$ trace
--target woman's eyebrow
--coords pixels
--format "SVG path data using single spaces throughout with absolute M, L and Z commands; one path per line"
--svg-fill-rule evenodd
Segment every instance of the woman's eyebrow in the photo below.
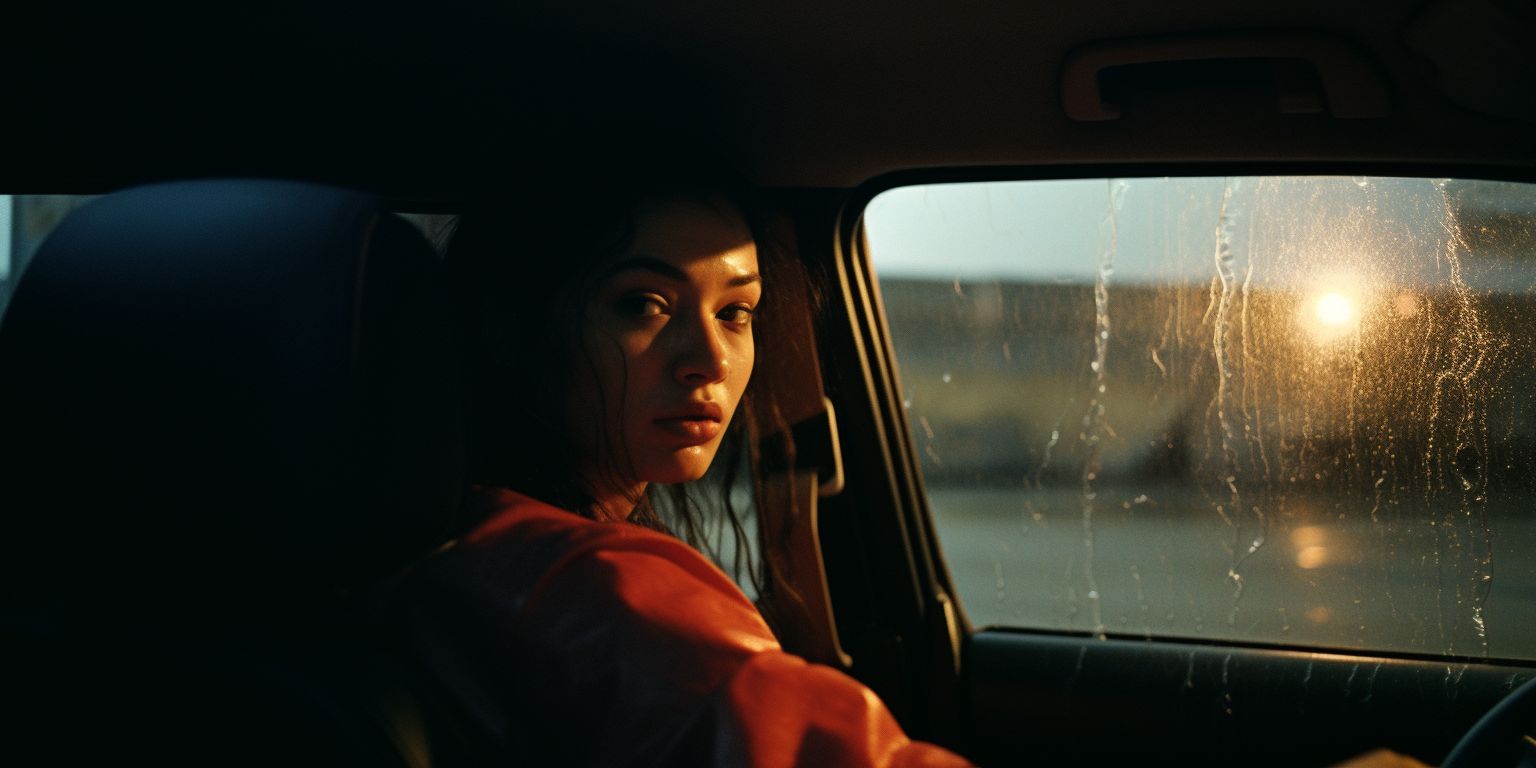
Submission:
M 637 256 L 624 259 L 614 264 L 604 272 L 601 279 L 606 279 L 620 273 L 633 270 L 639 270 L 652 272 L 673 280 L 686 281 L 688 276 L 679 268 L 658 258 L 645 256 Z
M 625 259 L 614 264 L 603 273 L 600 279 L 605 280 L 621 273 L 633 270 L 648 271 L 673 280 L 685 281 L 689 279 L 686 273 L 677 267 L 661 259 L 647 256 L 636 256 Z M 732 277 L 726 283 L 727 287 L 738 287 L 762 282 L 761 276 L 757 271 Z

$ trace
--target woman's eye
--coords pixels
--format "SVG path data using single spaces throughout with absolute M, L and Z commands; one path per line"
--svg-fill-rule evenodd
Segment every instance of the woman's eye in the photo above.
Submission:
M 666 306 L 664 301 L 659 297 L 653 294 L 635 294 L 622 297 L 618 302 L 618 309 L 622 314 L 632 317 L 650 317 L 663 314 Z
M 750 307 L 742 305 L 733 305 L 722 310 L 717 316 L 720 320 L 734 325 L 743 326 L 749 325 L 755 315 L 755 311 Z

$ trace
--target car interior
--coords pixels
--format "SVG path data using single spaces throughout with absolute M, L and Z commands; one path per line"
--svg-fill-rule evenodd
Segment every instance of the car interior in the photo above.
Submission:
M 7 433 L 30 446 L 8 473 L 9 509 L 49 509 L 48 514 L 14 516 L 7 528 L 7 660 L 11 691 L 22 713 L 14 735 L 51 763 L 76 764 L 120 754 L 162 755 L 176 763 L 224 763 L 401 764 L 423 725 L 381 644 L 361 633 L 354 591 L 434 549 L 446 535 L 464 483 L 460 386 L 451 298 L 442 264 L 420 233 L 366 195 L 296 181 L 176 181 L 104 196 L 52 233 L 7 312 L 4 357 L 7 397 L 30 404 L 9 419 Z M 70 732 L 87 718 L 94 725 L 88 740 Z
M 6 585 L 0 624 L 10 709 L 6 741 L 42 765 L 149 756 L 164 764 L 462 765 L 481 758 L 369 616 L 371 594 L 451 539 L 464 486 L 466 409 L 458 307 L 439 255 L 454 214 L 489 199 L 520 199 L 691 145 L 718 149 L 761 191 L 799 272 L 784 337 L 760 340 L 760 385 L 777 391 L 784 429 L 755 435 L 771 480 L 753 504 L 760 529 L 786 530 L 796 605 L 775 607 L 785 648 L 868 684 L 909 732 L 984 765 L 1169 761 L 1179 764 L 1331 765 L 1380 747 L 1443 766 L 1526 765 L 1536 760 L 1536 527 L 1528 522 L 1536 484 L 1536 182 L 1536 7 L 1513 0 L 957 3 L 432 3 L 31 8 L 12 11 L 0 180 L 0 482 Z

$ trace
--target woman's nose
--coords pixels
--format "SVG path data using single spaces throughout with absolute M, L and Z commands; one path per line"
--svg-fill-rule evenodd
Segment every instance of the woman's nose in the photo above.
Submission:
M 730 365 L 720 330 L 712 325 L 712 318 L 701 322 L 688 323 L 688 328 L 680 328 L 679 346 L 674 363 L 674 376 L 682 383 L 695 386 L 723 381 L 730 372 Z

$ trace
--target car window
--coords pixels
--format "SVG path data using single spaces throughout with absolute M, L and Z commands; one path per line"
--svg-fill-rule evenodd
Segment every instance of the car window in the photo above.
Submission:
M 0 195 L 0 319 L 3 315 L 18 280 L 37 249 L 70 211 L 92 198 L 84 195 Z
M 942 184 L 894 188 L 872 199 L 862 219 L 899 370 L 904 408 L 944 556 L 972 624 L 1149 637 L 1164 636 L 1447 655 L 1536 659 L 1536 344 L 1536 185 L 1476 180 L 1361 177 L 1253 177 L 1065 180 Z
M 11 267 L 11 235 L 12 201 L 10 195 L 0 195 L 0 281 L 8 281 Z

